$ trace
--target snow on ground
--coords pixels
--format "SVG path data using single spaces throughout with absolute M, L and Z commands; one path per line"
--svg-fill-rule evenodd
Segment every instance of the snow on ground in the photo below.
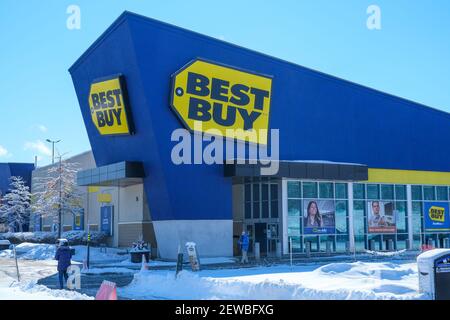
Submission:
M 91 300 L 95 298 L 73 291 L 67 290 L 54 290 L 50 289 L 45 286 L 36 284 L 36 281 L 29 281 L 29 282 L 18 284 L 19 283 L 14 284 L 10 287 L 0 287 L 0 300 L 12 300 L 10 299 L 19 300 Z
M 86 274 L 99 274 L 118 273 L 124 274 L 127 273 L 135 273 L 139 271 L 136 271 L 138 270 L 121 267 L 104 267 L 100 268 L 93 268 L 85 269 L 81 270 L 81 273 Z
M 224 257 L 213 257 L 209 258 L 200 258 L 200 265 L 222 264 L 232 264 L 236 263 L 236 260 L 232 258 Z M 151 260 L 147 263 L 149 267 L 175 267 L 177 263 L 178 262 L 172 261 Z M 140 266 L 142 262 L 136 263 L 131 262 L 129 258 L 120 262 L 120 266 L 126 267 L 127 266 L 133 267 Z M 185 261 L 186 263 L 189 261 Z
M 56 248 L 55 244 L 41 244 L 24 242 L 16 246 L 16 251 L 19 259 L 38 260 L 49 260 L 54 259 Z M 109 262 L 114 262 L 126 260 L 129 255 L 119 255 L 118 253 L 124 251 L 116 248 L 106 248 L 106 252 L 100 252 L 101 248 L 97 247 L 90 247 L 90 260 L 92 263 L 108 261 Z M 76 245 L 78 246 L 70 246 L 75 249 L 75 254 L 72 258 L 73 261 L 82 263 L 86 258 L 87 252 L 87 246 Z M 4 250 L 0 252 L 0 257 L 9 258 L 13 258 L 14 256 L 13 250 Z
M 133 299 L 273 299 L 345 299 L 356 300 L 379 299 L 428 299 L 428 297 L 418 293 L 418 276 L 416 263 L 397 263 L 391 262 L 375 263 L 355 262 L 353 263 L 333 263 L 321 266 L 316 265 L 259 267 L 235 269 L 205 270 L 195 273 L 186 270 L 181 272 L 176 279 L 173 271 L 153 270 L 136 273 L 133 282 L 128 286 L 118 289 L 118 295 Z

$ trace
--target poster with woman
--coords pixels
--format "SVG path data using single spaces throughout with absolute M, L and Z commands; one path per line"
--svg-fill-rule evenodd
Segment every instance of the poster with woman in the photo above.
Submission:
M 368 201 L 368 233 L 396 233 L 396 221 L 395 217 L 394 204 L 393 202 L 377 201 Z
M 303 230 L 305 235 L 328 234 L 335 234 L 335 204 L 333 200 L 305 200 L 303 203 Z

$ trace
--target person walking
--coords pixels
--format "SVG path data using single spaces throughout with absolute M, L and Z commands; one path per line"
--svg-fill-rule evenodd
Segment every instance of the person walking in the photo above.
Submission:
M 64 287 L 63 277 L 66 283 L 68 279 L 68 275 L 67 270 L 71 264 L 71 259 L 72 255 L 71 250 L 69 246 L 67 241 L 63 241 L 57 249 L 55 256 L 55 260 L 57 260 L 58 264 L 57 268 L 59 275 L 59 279 L 60 289 L 61 289 L 65 288 Z
M 249 246 L 249 237 L 245 231 L 243 231 L 239 239 L 238 243 L 242 251 L 242 256 L 241 263 L 248 263 L 248 258 L 247 254 Z

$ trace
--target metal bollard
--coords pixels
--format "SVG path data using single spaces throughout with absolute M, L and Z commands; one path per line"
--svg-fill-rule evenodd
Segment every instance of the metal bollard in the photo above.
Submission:
M 445 238 L 443 239 L 444 247 L 445 248 L 450 248 L 450 240 L 449 238 Z
M 434 248 L 434 242 L 432 238 L 428 238 L 427 243 L 428 245 Z
M 332 252 L 331 248 L 332 242 L 328 240 L 326 243 L 326 251 L 327 255 L 331 255 L 331 250 Z
M 375 240 L 373 239 L 372 238 L 369 242 L 369 246 L 370 250 L 375 251 Z
M 306 256 L 309 257 L 311 256 L 311 243 L 312 242 L 308 241 L 306 243 L 306 249 L 305 247 L 306 251 Z
M 394 251 L 394 243 L 392 239 L 388 239 L 387 244 L 387 250 L 390 251 Z
M 255 259 L 256 261 L 260 261 L 260 244 L 259 242 L 255 242 L 254 247 L 254 251 Z
M 278 241 L 276 243 L 276 257 L 280 259 L 281 259 L 282 256 L 281 243 L 282 242 Z

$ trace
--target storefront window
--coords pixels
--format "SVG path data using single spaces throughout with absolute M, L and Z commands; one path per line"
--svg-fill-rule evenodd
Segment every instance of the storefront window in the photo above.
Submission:
M 439 186 L 435 188 L 437 189 L 436 190 L 437 200 L 446 201 L 448 201 L 448 194 L 447 187 Z
M 404 185 L 396 185 L 395 188 L 395 196 L 396 200 L 406 200 L 407 196 L 406 195 L 406 186 Z
M 343 252 L 346 248 L 346 243 L 348 243 L 348 222 L 347 183 L 300 181 L 288 181 L 287 186 L 288 226 L 288 238 L 296 241 L 299 236 L 300 242 L 293 246 L 294 251 L 297 247 L 301 247 L 301 252 L 305 253 L 306 248 L 305 244 L 311 241 L 311 252 L 325 252 L 328 245 L 332 252 L 338 251 Z M 308 205 L 313 202 L 316 204 L 317 208 L 320 213 L 322 218 L 323 228 L 314 228 L 310 225 L 303 225 L 304 211 Z
M 389 200 L 394 199 L 394 186 L 392 185 L 381 185 L 381 198 L 383 199 L 387 199 Z
M 277 218 L 279 217 L 278 210 L 278 184 L 271 184 L 270 186 L 270 190 L 271 208 L 271 217 L 273 218 Z
M 368 184 L 367 187 L 367 199 L 380 199 L 379 189 L 379 185 L 375 184 Z
M 408 233 L 407 226 L 407 219 L 406 206 L 407 206 L 406 202 L 401 202 L 397 201 L 395 204 L 396 210 L 396 219 L 397 233 Z
M 317 183 L 315 182 L 303 182 L 303 198 L 317 198 Z
M 354 201 L 353 219 L 354 229 L 354 233 L 356 236 L 365 234 L 365 202 L 363 201 Z
M 411 185 L 412 196 L 412 200 L 422 200 L 422 188 L 421 186 L 413 185 L 412 187 Z
M 422 209 L 421 202 L 414 202 L 412 203 L 412 207 L 413 213 L 412 211 L 413 217 L 413 234 L 420 234 L 422 229 L 421 220 L 421 215 Z
M 336 183 L 335 186 L 335 191 L 336 199 L 347 199 L 347 184 L 345 183 Z
M 435 190 L 434 186 L 424 186 L 423 189 L 424 196 L 424 200 L 435 200 Z
M 301 200 L 295 199 L 288 199 L 288 215 L 291 216 L 300 217 L 301 215 Z
M 298 181 L 289 181 L 288 180 L 287 185 L 288 191 L 287 189 L 288 194 L 288 198 L 301 198 L 301 183 Z
M 333 183 L 319 183 L 319 197 L 322 198 L 334 198 L 334 196 Z
M 268 218 L 269 216 L 269 186 L 267 183 L 263 183 L 262 185 L 261 183 L 261 195 L 262 199 L 261 203 L 262 213 L 262 218 Z
M 337 234 L 347 233 L 348 232 L 347 223 L 347 201 L 336 201 L 335 217 L 336 233 Z
M 353 183 L 353 195 L 354 199 L 365 199 L 365 185 L 363 184 L 359 184 L 355 183 L 354 185 Z

